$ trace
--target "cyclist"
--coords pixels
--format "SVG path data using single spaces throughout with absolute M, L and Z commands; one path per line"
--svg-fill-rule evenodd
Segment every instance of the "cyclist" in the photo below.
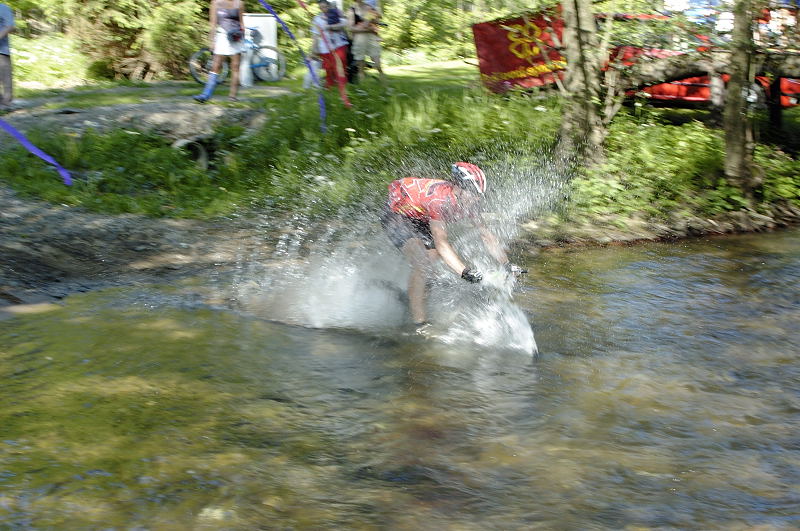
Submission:
M 448 241 L 447 224 L 462 220 L 470 220 L 478 230 L 482 240 L 490 255 L 510 273 L 516 275 L 525 271 L 521 268 L 510 263 L 507 255 L 494 234 L 486 228 L 480 217 L 479 206 L 487 187 L 485 174 L 478 166 L 465 162 L 455 162 L 451 168 L 451 177 L 447 180 L 409 177 L 393 181 L 389 186 L 389 195 L 381 216 L 381 222 L 391 241 L 404 255 L 411 265 L 411 273 L 408 286 L 408 295 L 411 318 L 419 333 L 423 333 L 427 326 L 426 313 L 426 278 L 433 264 L 441 259 L 448 268 L 468 282 L 479 283 L 483 280 L 482 272 L 467 266 Z

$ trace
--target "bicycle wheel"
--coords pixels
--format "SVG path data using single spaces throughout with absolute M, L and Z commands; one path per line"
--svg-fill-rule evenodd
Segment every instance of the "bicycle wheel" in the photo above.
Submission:
M 192 54 L 189 61 L 189 69 L 192 76 L 197 82 L 204 85 L 206 82 L 213 63 L 213 53 L 207 48 L 203 48 Z M 229 69 L 227 62 L 223 62 L 221 70 L 218 76 L 218 82 L 221 83 L 226 79 Z
M 274 82 L 278 81 L 284 77 L 286 69 L 286 63 L 285 58 L 281 52 L 276 48 L 271 46 L 261 46 L 253 52 L 250 65 L 256 78 L 262 81 Z

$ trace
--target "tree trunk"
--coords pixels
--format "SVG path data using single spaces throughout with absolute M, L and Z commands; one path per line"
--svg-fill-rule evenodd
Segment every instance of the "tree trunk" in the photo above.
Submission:
M 732 37 L 732 56 L 729 66 L 730 78 L 728 83 L 724 114 L 725 146 L 725 176 L 729 183 L 743 191 L 748 200 L 753 199 L 753 143 L 748 140 L 753 138 L 752 117 L 748 111 L 746 98 L 748 91 L 752 50 L 752 9 L 751 0 L 737 0 L 734 9 L 734 27 Z
M 603 145 L 607 132 L 601 118 L 600 64 L 606 59 L 598 57 L 599 45 L 594 17 L 590 0 L 566 0 L 562 5 L 562 14 L 565 24 L 563 38 L 565 57 L 569 66 L 566 72 L 564 83 L 567 94 L 560 132 L 559 151 L 561 155 L 571 156 L 576 155 L 590 163 L 603 161 Z

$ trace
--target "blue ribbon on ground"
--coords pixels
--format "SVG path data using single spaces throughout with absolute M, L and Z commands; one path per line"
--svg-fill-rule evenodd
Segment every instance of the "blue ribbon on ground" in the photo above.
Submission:
M 321 129 L 323 133 L 327 132 L 326 120 L 327 114 L 321 87 L 322 86 L 309 60 L 297 42 L 296 38 L 286 24 L 277 14 L 271 6 L 263 0 L 259 0 L 259 3 L 280 23 L 283 30 L 292 40 L 300 53 L 304 63 L 310 72 L 315 84 L 320 87 L 318 98 L 319 107 L 320 109 Z
M 0 118 L 0 127 L 6 131 L 27 149 L 31 153 L 42 159 L 55 167 L 62 178 L 65 185 L 70 186 L 72 185 L 72 179 L 70 173 L 57 162 L 51 156 L 44 152 L 28 140 L 22 133 L 5 121 Z

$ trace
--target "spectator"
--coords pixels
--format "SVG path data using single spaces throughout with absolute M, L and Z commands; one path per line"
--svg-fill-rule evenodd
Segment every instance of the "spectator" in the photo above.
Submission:
M 353 57 L 357 67 L 357 76 L 359 81 L 363 80 L 364 74 L 365 58 L 369 56 L 383 81 L 384 75 L 380 62 L 381 48 L 379 29 L 381 14 L 379 10 L 367 4 L 365 0 L 357 0 L 348 12 L 348 25 L 353 37 L 352 48 Z
M 312 35 L 313 39 L 312 48 L 322 58 L 322 65 L 326 73 L 326 87 L 331 87 L 337 84 L 344 100 L 346 97 L 345 91 L 347 60 L 347 49 L 348 41 L 344 32 L 345 23 L 335 7 L 326 0 L 319 1 L 320 13 L 312 19 Z
M 7 5 L 0 3 L 0 110 L 10 109 L 13 98 L 12 71 L 10 53 L 10 47 L 8 35 L 15 30 L 13 14 L 12 10 Z
M 197 102 L 204 103 L 210 99 L 218 82 L 218 75 L 221 69 L 224 58 L 229 56 L 232 78 L 229 93 L 229 100 L 238 101 L 237 96 L 239 84 L 239 75 L 240 55 L 243 50 L 244 34 L 243 10 L 241 0 L 212 0 L 209 13 L 210 23 L 209 43 L 213 54 L 212 70 L 209 74 L 208 80 L 202 93 L 193 97 Z

